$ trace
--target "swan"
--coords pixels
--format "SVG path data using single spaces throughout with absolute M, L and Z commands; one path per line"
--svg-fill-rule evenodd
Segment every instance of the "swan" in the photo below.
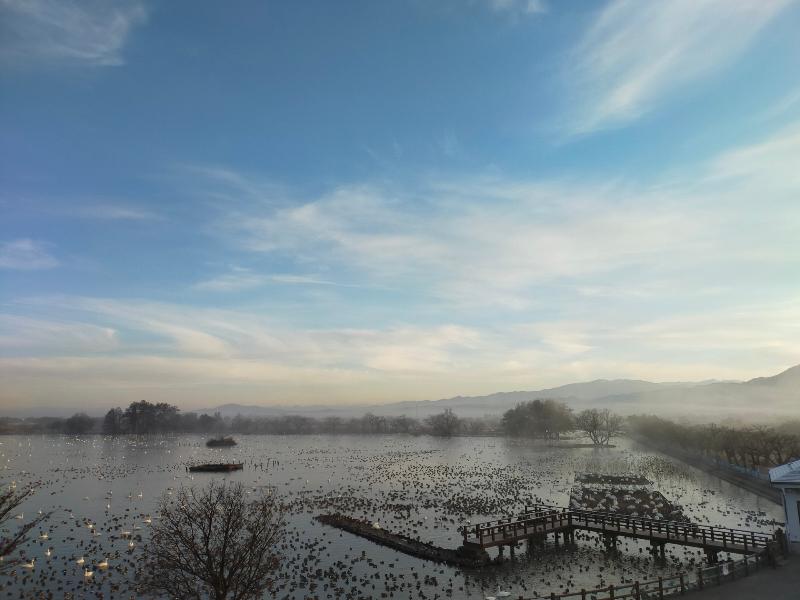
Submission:
M 81 565 L 82 565 L 85 563 L 85 559 L 82 555 L 80 558 L 76 560 L 76 564 Z
M 109 566 L 108 560 L 109 559 L 105 558 L 99 563 L 98 563 L 97 567 L 101 569 L 107 569 Z
M 94 573 L 95 572 L 88 569 L 85 569 L 84 572 L 84 577 L 87 578 L 91 578 L 93 575 Z
M 27 569 L 33 569 L 35 566 L 35 558 L 34 558 L 29 562 L 28 563 L 24 562 L 23 561 L 22 566 Z

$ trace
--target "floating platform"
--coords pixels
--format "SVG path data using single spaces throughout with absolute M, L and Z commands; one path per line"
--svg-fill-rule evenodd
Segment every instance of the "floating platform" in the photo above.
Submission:
M 243 469 L 243 463 L 208 463 L 206 464 L 193 465 L 188 467 L 190 472 L 229 472 Z

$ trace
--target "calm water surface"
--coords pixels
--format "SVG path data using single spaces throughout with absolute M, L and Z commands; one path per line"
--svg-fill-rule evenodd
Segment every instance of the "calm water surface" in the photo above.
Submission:
M 281 553 L 284 559 L 275 598 L 483 598 L 502 590 L 527 597 L 639 579 L 688 569 L 703 557 L 697 552 L 669 545 L 666 564 L 655 564 L 643 542 L 621 541 L 618 554 L 605 553 L 596 536 L 582 536 L 574 547 L 549 547 L 529 555 L 522 550 L 502 564 L 473 571 L 422 561 L 314 522 L 313 515 L 337 511 L 379 523 L 382 527 L 446 547 L 460 546 L 459 526 L 513 514 L 534 500 L 566 507 L 576 473 L 643 474 L 694 522 L 771 532 L 783 513 L 779 506 L 665 456 L 621 440 L 617 448 L 604 450 L 555 448 L 500 438 L 435 438 L 424 436 L 240 436 L 237 448 L 208 450 L 202 436 L 134 437 L 0 436 L 1 484 L 37 485 L 37 492 L 21 509 L 27 517 L 52 509 L 53 516 L 24 550 L 28 558 L 37 558 L 34 570 L 23 569 L 2 581 L 3 596 L 70 598 L 128 598 L 139 552 L 160 495 L 217 477 L 243 482 L 251 493 L 278 493 L 290 507 L 289 528 Z M 187 462 L 244 461 L 244 471 L 222 476 L 186 473 Z M 96 575 L 87 581 L 76 559 L 82 556 Z M 106 557 L 110 566 L 105 572 L 93 567 Z M 132 530 L 136 548 L 119 533 Z

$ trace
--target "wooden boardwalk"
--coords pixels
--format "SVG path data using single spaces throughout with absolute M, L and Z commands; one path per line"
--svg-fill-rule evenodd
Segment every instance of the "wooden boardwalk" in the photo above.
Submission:
M 557 538 L 563 534 L 565 539 L 573 539 L 576 529 L 603 534 L 609 543 L 614 544 L 617 536 L 648 540 L 663 556 L 665 544 L 669 543 L 705 549 L 710 562 L 716 562 L 716 554 L 721 551 L 743 554 L 759 553 L 778 540 L 778 536 L 750 531 L 680 522 L 648 519 L 598 511 L 568 509 L 542 505 L 526 507 L 525 512 L 513 518 L 482 523 L 463 530 L 465 548 L 482 549 L 507 546 L 513 548 L 518 542 L 539 540 L 551 533 Z

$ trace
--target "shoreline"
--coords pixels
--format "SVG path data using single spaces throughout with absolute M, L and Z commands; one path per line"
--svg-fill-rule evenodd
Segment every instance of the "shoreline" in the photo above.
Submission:
M 780 492 L 766 483 L 747 477 L 729 469 L 709 463 L 701 457 L 683 452 L 677 449 L 653 443 L 638 437 L 630 437 L 629 439 L 646 447 L 656 450 L 673 458 L 743 489 L 781 506 L 784 506 Z

